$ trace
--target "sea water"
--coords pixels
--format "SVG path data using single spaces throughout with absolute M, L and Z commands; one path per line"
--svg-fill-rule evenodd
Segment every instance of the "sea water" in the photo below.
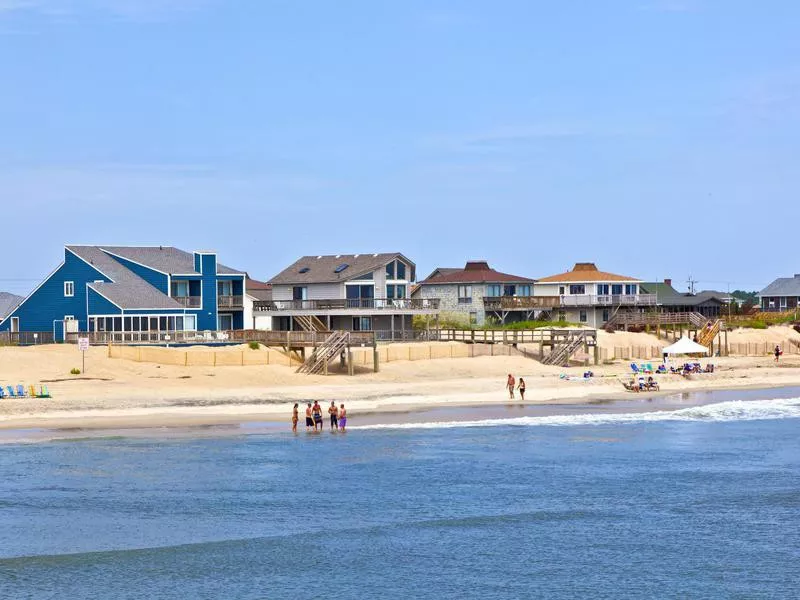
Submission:
M 214 437 L 77 439 L 0 446 L 0 598 L 796 598 L 800 592 L 800 441 L 800 399 L 784 398 L 751 402 L 726 401 L 668 412 L 575 415 L 357 426 L 345 434 L 278 433 Z

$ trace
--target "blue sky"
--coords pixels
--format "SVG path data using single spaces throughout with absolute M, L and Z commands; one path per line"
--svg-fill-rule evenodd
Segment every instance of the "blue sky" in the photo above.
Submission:
M 690 273 L 705 288 L 759 288 L 776 277 L 800 272 L 794 244 L 798 230 L 800 169 L 800 3 L 792 1 L 682 0 L 551 1 L 389 0 L 0 0 L 0 202 L 3 206 L 0 290 L 27 292 L 58 263 L 64 243 L 167 244 L 189 249 L 214 248 L 224 262 L 262 278 L 271 277 L 301 254 L 402 251 L 417 262 L 421 277 L 436 266 L 460 266 L 466 259 L 486 258 L 499 270 L 535 277 L 564 271 L 577 261 L 595 261 L 602 269 L 652 279 L 672 277 L 682 290 Z

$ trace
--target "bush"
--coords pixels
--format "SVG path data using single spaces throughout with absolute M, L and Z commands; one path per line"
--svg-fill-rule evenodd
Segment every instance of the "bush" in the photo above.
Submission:
M 80 375 L 81 373 L 80 369 L 74 368 L 72 370 L 71 368 L 70 374 L 75 375 Z
M 251 341 L 248 343 L 248 347 L 252 350 L 259 350 L 260 348 L 260 343 L 256 341 Z

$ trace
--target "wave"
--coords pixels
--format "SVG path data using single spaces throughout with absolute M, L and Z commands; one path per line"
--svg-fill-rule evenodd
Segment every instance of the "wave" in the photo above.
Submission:
M 752 401 L 731 401 L 680 409 L 649 412 L 608 414 L 590 413 L 575 415 L 559 415 L 536 417 L 531 416 L 503 419 L 497 419 L 390 424 L 374 424 L 348 427 L 348 430 L 395 429 L 436 429 L 482 427 L 579 426 L 657 422 L 720 422 L 766 420 L 800 418 L 800 398 Z

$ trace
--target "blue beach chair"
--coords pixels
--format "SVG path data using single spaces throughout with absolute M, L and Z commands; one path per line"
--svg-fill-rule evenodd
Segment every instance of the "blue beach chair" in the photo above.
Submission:
M 0 386 L 0 400 L 5 399 L 6 395 L 7 395 L 4 390 L 1 384 Z
M 631 368 L 634 374 L 638 374 L 640 371 L 638 365 L 634 363 L 631 363 Z
M 12 386 L 8 385 L 6 388 L 8 392 L 9 397 L 12 398 L 16 398 L 17 396 Z
M 18 384 L 17 387 L 17 396 L 23 398 L 27 396 L 27 392 L 22 384 Z

